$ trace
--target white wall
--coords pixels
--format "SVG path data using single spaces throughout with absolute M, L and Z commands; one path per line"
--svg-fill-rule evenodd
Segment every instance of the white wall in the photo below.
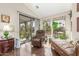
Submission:
M 76 40 L 78 39 L 79 41 L 79 32 L 77 32 L 77 17 L 79 17 L 79 12 L 76 11 L 77 7 L 77 4 L 73 4 L 72 11 L 72 37 L 75 41 Z
M 19 11 L 32 16 L 33 14 L 33 17 L 37 17 L 36 16 L 32 11 L 28 10 L 24 4 L 0 4 L 0 16 L 2 14 L 11 16 L 10 17 L 10 23 L 9 24 L 14 26 L 15 31 L 14 32 L 10 32 L 10 36 L 11 35 L 16 39 L 18 39 L 17 43 L 17 47 L 15 43 L 15 47 L 19 48 L 20 47 L 19 34 L 19 20 L 18 16 L 19 16 L 17 11 Z M 2 36 L 3 32 L 2 30 L 4 26 L 5 25 L 9 23 L 5 23 L 1 22 L 1 16 L 0 18 L 0 36 Z M 15 40 L 15 42 L 16 42 L 16 41 Z

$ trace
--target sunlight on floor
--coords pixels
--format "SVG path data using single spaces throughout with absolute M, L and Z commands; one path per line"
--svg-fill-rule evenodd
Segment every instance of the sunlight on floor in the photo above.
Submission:
M 32 48 L 31 43 L 32 42 L 27 42 L 29 43 L 26 43 L 22 45 L 21 46 L 20 51 L 20 55 L 23 56 L 27 55 L 28 56 L 33 55 L 31 56 L 36 56 L 36 54 L 31 52 L 34 50 L 30 48 Z M 45 51 L 38 53 L 41 54 L 43 53 L 45 56 L 52 56 L 51 47 L 52 46 L 48 43 L 44 44 L 43 43 L 43 48 L 34 49 L 38 51 L 34 51 L 37 52 L 43 50 Z

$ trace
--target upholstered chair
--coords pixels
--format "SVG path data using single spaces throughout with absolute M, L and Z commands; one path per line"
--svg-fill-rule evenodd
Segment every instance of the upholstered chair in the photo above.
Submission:
M 32 39 L 32 45 L 35 47 L 42 47 L 42 43 L 45 39 L 45 31 L 43 30 L 37 30 L 36 33 L 36 37 L 35 35 Z

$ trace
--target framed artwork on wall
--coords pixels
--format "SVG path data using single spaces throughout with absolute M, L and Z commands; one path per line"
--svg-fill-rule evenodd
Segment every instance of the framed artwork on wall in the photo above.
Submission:
M 10 16 L 6 15 L 1 15 L 1 22 L 8 23 L 10 23 Z

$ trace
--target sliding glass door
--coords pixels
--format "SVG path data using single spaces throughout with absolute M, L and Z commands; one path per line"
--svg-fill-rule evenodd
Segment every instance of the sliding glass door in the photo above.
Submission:
M 19 30 L 20 38 L 21 43 L 25 43 L 26 42 L 31 41 L 31 39 L 35 34 L 36 32 L 39 28 L 39 24 L 40 24 L 38 19 L 33 18 L 22 15 L 18 15 L 21 17 L 19 17 L 19 21 L 20 27 L 19 25 L 20 31 Z
M 26 22 L 25 26 L 26 30 L 26 39 L 29 41 L 31 38 L 31 31 L 32 33 L 31 28 L 32 30 L 31 25 L 31 21 L 27 21 L 29 22 Z
M 31 40 L 33 29 L 31 25 L 32 25 L 31 21 L 29 21 L 27 22 L 21 23 L 20 26 L 20 37 L 21 43 L 23 43 L 27 41 L 27 42 Z

